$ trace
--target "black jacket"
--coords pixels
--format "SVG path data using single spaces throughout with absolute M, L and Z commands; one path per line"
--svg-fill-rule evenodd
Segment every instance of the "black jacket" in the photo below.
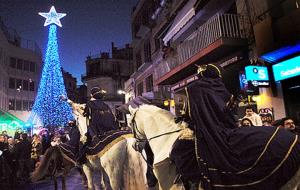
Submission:
M 117 125 L 115 119 L 115 118 L 109 106 L 99 99 L 95 99 L 90 101 L 86 104 L 85 115 L 89 119 L 88 130 L 90 136 L 93 137 L 96 135 L 101 135 L 106 132 L 108 131 L 117 129 Z
M 26 160 L 31 158 L 31 153 L 32 147 L 31 143 L 27 140 L 23 140 L 21 141 L 15 145 L 16 147 L 16 156 L 18 160 Z

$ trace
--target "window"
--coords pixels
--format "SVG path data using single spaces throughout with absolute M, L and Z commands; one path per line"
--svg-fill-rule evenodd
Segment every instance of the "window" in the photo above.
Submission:
M 33 81 L 29 83 L 29 90 L 31 91 L 35 91 L 35 86 L 34 81 Z
M 139 70 L 138 69 L 142 64 L 142 60 L 140 52 L 139 51 L 136 55 L 136 64 L 137 68 L 135 69 Z
M 33 101 L 29 101 L 29 110 L 32 110 L 32 108 L 34 104 L 34 102 Z
M 22 89 L 22 80 L 20 79 L 16 79 L 16 87 L 17 89 L 21 87 Z
M 28 91 L 29 89 L 29 81 L 27 80 L 23 80 L 23 86 L 22 84 L 23 90 Z
M 15 110 L 15 100 L 13 99 L 9 99 L 9 110 Z
M 9 78 L 9 88 L 12 89 L 16 89 L 16 82 L 15 78 Z
M 35 64 L 36 66 L 35 62 L 30 62 L 30 70 L 31 72 L 35 72 Z
M 22 101 L 20 100 L 16 100 L 16 109 L 17 111 L 21 111 L 22 109 Z
M 153 78 L 151 74 L 150 76 L 146 78 L 146 92 L 149 92 L 153 91 Z
M 156 37 L 155 42 L 155 50 L 161 49 L 160 48 L 161 44 L 160 43 L 160 39 L 157 39 Z
M 30 69 L 30 62 L 29 61 L 25 61 L 25 59 L 23 63 L 24 69 L 25 71 L 29 71 Z
M 23 109 L 21 110 L 26 111 L 30 110 L 29 109 L 29 101 L 25 100 L 23 100 Z
M 143 91 L 143 82 L 142 82 L 138 84 L 137 87 L 137 95 L 140 96 L 142 95 Z
M 11 57 L 10 60 L 10 67 L 12 68 L 16 68 L 16 58 Z
M 119 73 L 120 72 L 119 65 L 118 63 L 114 63 L 113 66 L 113 72 L 115 73 Z
M 18 59 L 17 62 L 17 69 L 22 70 L 23 70 L 23 60 L 22 59 Z
M 151 47 L 150 42 L 148 39 L 144 44 L 144 52 L 145 62 L 151 62 Z

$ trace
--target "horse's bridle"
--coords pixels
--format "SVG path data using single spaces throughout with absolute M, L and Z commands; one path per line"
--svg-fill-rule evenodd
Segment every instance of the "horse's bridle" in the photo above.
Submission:
M 132 120 L 132 128 L 134 137 L 137 141 L 138 142 L 147 142 L 147 141 L 149 142 L 154 139 L 162 136 L 178 132 L 182 130 L 183 129 L 178 129 L 174 131 L 167 132 L 162 134 L 157 135 L 148 139 L 146 138 L 142 139 L 137 136 L 137 133 L 140 133 L 138 134 L 143 135 L 139 130 L 138 128 L 135 120 L 136 114 L 139 108 L 137 108 L 137 109 L 134 113 Z

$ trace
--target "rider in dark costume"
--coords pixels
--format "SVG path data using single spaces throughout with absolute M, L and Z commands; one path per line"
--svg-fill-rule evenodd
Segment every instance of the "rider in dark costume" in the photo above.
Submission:
M 78 160 L 80 164 L 85 162 L 85 154 L 87 150 L 87 146 L 94 140 L 96 139 L 97 140 L 99 136 L 104 135 L 106 132 L 119 129 L 118 128 L 117 123 L 116 124 L 115 118 L 110 108 L 107 104 L 103 102 L 103 95 L 104 95 L 101 89 L 97 87 L 95 87 L 91 89 L 91 98 L 87 103 L 85 108 L 84 115 L 87 119 L 87 142 L 80 149 L 78 156 Z
M 299 157 L 300 146 L 296 135 L 279 128 L 273 127 L 252 127 L 236 128 L 235 121 L 229 105 L 232 103 L 232 96 L 225 87 L 222 81 L 220 70 L 214 65 L 210 64 L 199 69 L 199 79 L 186 87 L 186 94 L 188 98 L 188 108 L 187 112 L 190 126 L 195 132 L 195 141 L 177 141 L 171 154 L 179 172 L 184 178 L 196 183 L 201 180 L 203 186 L 205 190 L 212 189 L 220 190 L 229 189 L 243 190 L 264 189 L 270 189 L 274 190 L 278 189 L 294 176 L 300 165 L 300 155 Z M 197 169 L 194 164 L 199 164 Z
M 110 108 L 107 104 L 103 102 L 103 93 L 101 89 L 97 87 L 95 87 L 91 89 L 91 96 L 92 96 L 91 100 L 87 102 L 84 115 L 88 118 L 88 131 L 89 135 L 93 138 L 98 135 L 103 135 L 104 133 L 109 131 L 118 129 L 117 122 L 116 124 L 115 118 Z

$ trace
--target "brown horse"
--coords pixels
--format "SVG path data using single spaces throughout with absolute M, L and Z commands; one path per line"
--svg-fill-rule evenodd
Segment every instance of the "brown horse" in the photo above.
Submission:
M 47 173 L 47 172 L 50 173 L 51 179 L 53 177 L 55 190 L 57 190 L 58 185 L 57 184 L 57 177 L 62 174 L 62 189 L 65 190 L 66 188 L 66 177 L 69 173 L 72 168 L 75 167 L 75 162 L 64 154 L 61 149 L 60 146 L 51 146 L 51 147 L 47 149 L 41 161 L 39 166 L 35 169 L 33 173 L 31 173 L 31 182 L 35 182 L 39 180 L 44 177 Z M 78 170 L 83 178 L 83 182 L 86 182 L 85 177 L 81 169 Z

